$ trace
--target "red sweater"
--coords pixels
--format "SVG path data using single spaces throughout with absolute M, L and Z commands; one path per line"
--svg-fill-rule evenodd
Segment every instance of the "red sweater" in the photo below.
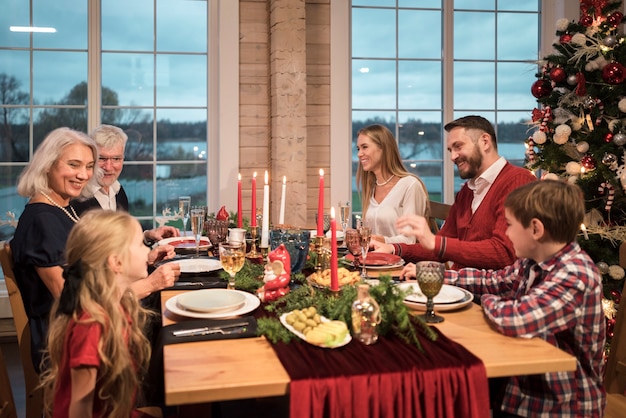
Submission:
M 415 262 L 424 260 L 451 261 L 455 270 L 467 267 L 483 269 L 499 269 L 512 264 L 516 257 L 512 242 L 507 238 L 505 233 L 507 226 L 504 214 L 504 201 L 511 191 L 536 179 L 528 170 L 507 163 L 502 169 L 474 214 L 472 214 L 471 205 L 473 198 L 473 191 L 465 184 L 459 192 L 441 229 L 437 234 L 434 251 L 426 250 L 418 244 L 395 244 L 396 253 L 408 262 Z

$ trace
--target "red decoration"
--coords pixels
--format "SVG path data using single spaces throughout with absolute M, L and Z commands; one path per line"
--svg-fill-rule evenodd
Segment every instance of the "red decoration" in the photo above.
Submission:
M 542 79 L 538 79 L 540 80 L 535 81 L 531 87 L 531 92 L 534 97 L 538 99 L 548 96 L 552 93 L 552 87 L 549 81 Z
M 591 15 L 587 14 L 586 14 L 580 17 L 579 24 L 583 26 L 588 27 L 592 25 L 593 23 L 593 18 Z
M 613 61 L 605 66 L 602 71 L 602 76 L 603 80 L 610 84 L 620 84 L 626 80 L 626 68 L 621 63 Z
M 607 17 L 607 21 L 611 26 L 615 27 L 619 25 L 622 21 L 624 16 L 621 12 L 617 11 L 612 13 Z
M 229 219 L 229 215 L 225 207 L 226 206 L 222 206 L 216 215 L 216 219 L 219 220 L 227 220 Z
M 572 38 L 572 35 L 568 33 L 564 33 L 566 34 L 561 35 L 559 41 L 562 44 L 566 44 L 570 42 Z
M 550 75 L 550 79 L 557 83 L 560 82 L 564 81 L 566 79 L 567 75 L 564 69 L 560 67 L 556 67 L 551 70 Z
M 592 156 L 588 154 L 581 158 L 581 164 L 585 169 L 590 170 L 594 170 L 596 167 L 596 163 Z
M 607 133 L 606 133 L 604 137 L 604 141 L 607 143 L 610 143 L 612 141 L 613 137 L 613 133 L 609 132 Z
M 601 12 L 603 8 L 607 6 L 609 0 L 580 0 L 580 5 L 581 15 L 588 15 L 591 13 L 595 14 L 596 18 L 602 16 Z
M 611 290 L 610 295 L 611 293 L 611 297 L 614 302 L 614 303 L 619 304 L 621 300 L 621 293 L 617 290 L 613 289 L 615 290 Z
M 609 338 L 612 338 L 614 335 L 614 329 L 616 320 L 614 318 L 612 319 L 607 319 L 606 329 L 606 333 Z
M 586 85 L 586 80 L 583 73 L 581 72 L 580 72 L 576 74 L 577 85 L 575 91 L 578 96 L 584 96 L 587 94 Z

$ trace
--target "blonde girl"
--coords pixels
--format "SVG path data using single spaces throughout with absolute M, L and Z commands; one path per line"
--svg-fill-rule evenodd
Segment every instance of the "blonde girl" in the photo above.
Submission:
M 42 377 L 48 411 L 52 417 L 131 417 L 148 416 L 135 409 L 136 394 L 150 357 L 150 346 L 142 331 L 147 314 L 130 288 L 130 284 L 147 276 L 148 248 L 143 243 L 143 234 L 140 224 L 126 212 L 95 210 L 86 213 L 70 232 L 67 244 L 67 267 L 64 272 L 65 284 L 61 295 L 52 308 L 46 357 L 47 368 Z

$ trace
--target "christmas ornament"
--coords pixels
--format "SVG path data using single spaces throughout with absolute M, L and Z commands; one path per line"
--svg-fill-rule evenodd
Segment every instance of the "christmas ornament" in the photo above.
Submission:
M 616 320 L 614 319 L 608 319 L 607 321 L 606 332 L 607 336 L 611 338 L 614 336 L 614 329 Z
M 593 23 L 593 18 L 591 15 L 587 14 L 586 14 L 580 17 L 579 24 L 583 26 L 588 27 L 592 25 Z
M 626 68 L 620 63 L 614 61 L 606 65 L 602 71 L 602 76 L 603 80 L 610 84 L 620 84 L 626 80 Z
M 596 263 L 596 266 L 602 275 L 608 273 L 609 267 L 607 263 L 603 261 L 599 261 L 601 262 Z
M 559 39 L 559 42 L 562 44 L 566 44 L 570 42 L 572 38 L 572 35 L 568 33 L 564 33 L 566 34 L 561 35 Z
M 609 35 L 604 38 L 602 42 L 604 45 L 611 48 L 617 44 L 617 39 L 615 36 L 611 35 Z
M 566 165 L 565 169 L 567 174 L 572 175 L 576 175 L 580 174 L 581 168 L 580 164 L 579 163 L 574 161 L 569 161 Z
M 626 144 L 626 136 L 624 133 L 620 132 L 617 133 L 613 135 L 613 143 L 618 146 L 622 146 Z
M 612 13 L 607 17 L 607 24 L 608 22 L 611 26 L 615 27 L 621 23 L 624 17 L 622 13 L 618 11 L 616 11 Z
M 609 268 L 609 276 L 614 280 L 618 281 L 622 280 L 625 276 L 626 274 L 624 270 L 621 266 L 617 265 L 611 265 Z M 613 297 L 614 301 L 615 300 L 615 296 L 620 296 L 618 291 L 616 290 L 612 290 L 611 293 Z
M 613 137 L 613 133 L 609 132 L 604 135 L 604 142 L 606 143 L 610 143 L 612 141 Z
M 561 82 L 565 80 L 567 76 L 567 75 L 564 69 L 560 67 L 556 67 L 551 70 L 550 75 L 550 79 L 555 82 Z
M 619 304 L 621 300 L 621 294 L 619 291 L 614 289 L 615 290 L 611 290 L 611 296 L 615 304 Z
M 577 76 L 575 75 L 569 75 L 567 78 L 567 84 L 572 85 L 570 86 L 575 86 L 577 83 Z
M 605 209 L 608 213 L 610 211 L 615 197 L 615 192 L 614 188 L 612 184 L 607 182 L 603 182 L 598 188 L 598 190 L 602 195 L 606 191 L 608 194 L 607 200 L 605 205 Z M 607 267 L 607 271 L 608 273 L 608 269 Z
M 587 171 L 591 171 L 596 169 L 596 163 L 594 159 L 591 155 L 587 154 L 581 158 L 581 164 Z
M 606 166 L 613 171 L 617 169 L 617 158 L 614 154 L 610 153 L 605 153 L 602 159 L 602 163 Z
M 539 99 L 550 95 L 552 91 L 552 87 L 550 83 L 546 80 L 541 79 L 536 81 L 535 81 L 531 87 L 531 92 L 534 97 Z
M 577 142 L 576 147 L 577 151 L 581 153 L 586 153 L 589 149 L 589 145 L 586 141 L 582 141 L 578 143 Z
M 612 319 L 616 316 L 617 311 L 615 307 L 615 302 L 612 300 L 607 299 L 603 297 L 601 301 L 602 309 L 607 319 Z

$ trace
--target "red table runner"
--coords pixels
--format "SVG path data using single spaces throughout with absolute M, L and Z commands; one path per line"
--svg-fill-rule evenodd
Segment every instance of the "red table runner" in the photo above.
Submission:
M 301 341 L 293 341 L 289 344 L 273 344 L 274 349 L 290 377 L 290 418 L 360 418 L 373 417 L 439 418 L 446 417 L 483 418 L 489 416 L 489 397 L 486 371 L 481 361 L 463 347 L 449 339 L 435 329 L 440 337 L 434 343 L 420 333 L 420 339 L 424 352 L 394 336 L 381 337 L 376 344 L 367 346 L 353 339 L 348 345 L 335 349 L 326 349 L 313 346 Z

